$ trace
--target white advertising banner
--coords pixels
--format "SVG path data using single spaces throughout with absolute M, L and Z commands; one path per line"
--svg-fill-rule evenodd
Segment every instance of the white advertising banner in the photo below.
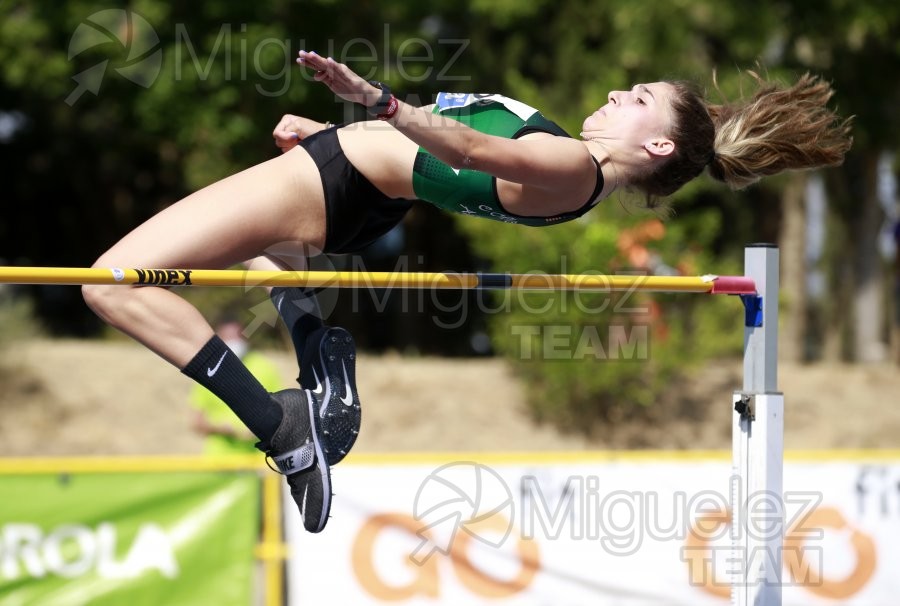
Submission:
M 451 458 L 356 457 L 332 469 L 335 496 L 329 525 L 319 536 L 304 533 L 293 501 L 286 495 L 288 540 L 293 551 L 288 568 L 290 606 L 320 603 L 429 605 L 488 604 L 543 606 L 686 604 L 728 605 L 732 578 L 740 574 L 743 557 L 732 548 L 731 501 L 739 497 L 748 507 L 747 532 L 771 533 L 783 505 L 767 495 L 739 495 L 729 461 L 700 453 L 633 455 L 470 456 Z M 900 459 L 869 459 L 789 460 L 785 465 L 783 584 L 784 604 L 894 605 L 900 592 Z

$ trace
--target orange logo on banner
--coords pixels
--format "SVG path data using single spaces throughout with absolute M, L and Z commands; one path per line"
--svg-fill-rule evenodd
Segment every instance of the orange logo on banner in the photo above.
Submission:
M 537 543 L 532 540 L 518 538 L 517 549 L 521 567 L 516 577 L 510 580 L 497 579 L 474 567 L 468 557 L 471 535 L 466 533 L 459 533 L 451 548 L 450 556 L 455 570 L 461 582 L 473 593 L 486 598 L 501 598 L 510 596 L 522 591 L 530 585 L 540 567 L 540 555 Z M 509 527 L 509 521 L 503 515 L 495 515 L 467 524 L 467 528 L 476 534 L 494 531 L 504 533 Z
M 405 554 L 401 556 L 408 567 L 417 574 L 409 584 L 400 586 L 388 584 L 381 579 L 376 572 L 373 560 L 375 543 L 379 535 L 386 529 L 399 529 L 407 531 L 414 537 L 421 527 L 420 522 L 407 515 L 396 513 L 388 513 L 373 516 L 369 518 L 358 533 L 351 554 L 353 570 L 362 587 L 375 598 L 386 601 L 399 601 L 408 599 L 419 594 L 434 598 L 439 596 L 438 558 L 431 558 L 424 561 L 422 565 L 415 565 Z
M 816 509 L 807 517 L 786 532 L 784 541 L 783 562 L 794 582 L 802 582 L 805 589 L 818 596 L 833 599 L 846 599 L 858 592 L 873 576 L 876 563 L 876 551 L 873 539 L 858 529 L 850 527 L 843 515 L 836 509 L 828 507 Z M 696 517 L 685 543 L 685 547 L 690 583 L 714 595 L 726 598 L 730 596 L 730 587 L 728 583 L 716 580 L 710 542 L 712 538 L 721 533 L 724 526 L 731 523 L 731 510 L 720 510 Z M 839 580 L 827 579 L 807 561 L 804 547 L 811 530 L 826 528 L 851 531 L 850 541 L 856 556 L 856 567 L 846 578 Z
M 687 557 L 690 584 L 695 587 L 700 587 L 711 594 L 722 597 L 730 597 L 731 588 L 727 582 L 716 581 L 712 551 L 709 544 L 712 539 L 731 523 L 732 516 L 730 510 L 720 509 L 697 517 L 691 525 L 691 529 L 685 541 L 685 553 Z
M 430 533 L 422 527 L 422 522 L 408 515 L 396 513 L 374 515 L 366 521 L 358 533 L 351 552 L 353 570 L 360 584 L 371 596 L 384 601 L 403 601 L 417 595 L 438 598 L 440 593 L 439 582 L 438 557 L 427 558 L 420 566 L 411 561 L 408 553 L 399 554 L 406 564 L 416 574 L 411 581 L 403 585 L 388 584 L 378 573 L 375 566 L 375 544 L 382 533 L 389 530 L 407 531 L 413 537 L 431 539 Z M 459 532 L 450 548 L 449 558 L 460 581 L 469 591 L 483 598 L 500 598 L 510 596 L 522 591 L 530 585 L 540 567 L 539 547 L 533 540 L 518 538 L 516 545 L 521 568 L 513 579 L 498 579 L 477 568 L 468 557 L 472 539 L 468 532 Z M 509 528 L 509 520 L 503 515 L 496 514 L 466 525 L 470 531 L 484 533 L 496 530 L 502 532 Z
M 840 511 L 831 507 L 817 509 L 806 519 L 801 521 L 797 526 L 790 529 L 785 539 L 784 561 L 794 580 L 803 580 L 806 587 L 810 592 L 818 596 L 834 599 L 846 599 L 858 592 L 871 578 L 874 573 L 876 558 L 876 551 L 873 539 L 868 535 L 849 525 Z M 826 579 L 805 560 L 804 546 L 810 529 L 824 529 L 849 530 L 851 534 L 850 541 L 856 556 L 856 567 L 846 578 L 839 580 Z

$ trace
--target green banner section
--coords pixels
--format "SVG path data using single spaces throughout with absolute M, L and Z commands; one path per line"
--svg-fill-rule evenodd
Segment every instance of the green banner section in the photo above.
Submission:
M 151 473 L 118 473 L 0 476 L 0 603 L 5 606 L 46 605 L 172 606 L 209 604 L 246 606 L 252 603 L 254 584 L 254 548 L 258 540 L 260 483 L 256 473 L 157 472 Z

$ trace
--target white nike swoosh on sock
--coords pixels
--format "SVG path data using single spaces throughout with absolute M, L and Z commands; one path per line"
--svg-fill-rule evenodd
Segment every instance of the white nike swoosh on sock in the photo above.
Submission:
M 211 378 L 215 375 L 222 363 L 224 359 L 228 352 L 229 351 L 225 351 L 222 355 L 217 364 L 212 368 L 207 368 L 207 376 Z
M 345 385 L 345 396 L 340 398 L 342 402 L 345 406 L 351 406 L 353 402 L 352 394 L 349 381 L 348 375 L 345 364 L 342 360 L 342 365 L 344 377 Z

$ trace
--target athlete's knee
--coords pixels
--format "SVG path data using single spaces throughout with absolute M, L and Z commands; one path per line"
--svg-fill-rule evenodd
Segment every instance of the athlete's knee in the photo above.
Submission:
M 115 314 L 115 309 L 120 302 L 118 300 L 120 294 L 116 291 L 128 287 L 120 287 L 108 285 L 94 284 L 82 285 L 82 296 L 88 307 L 104 320 L 111 321 Z
M 103 284 L 84 284 L 81 289 L 83 298 L 88 307 L 104 320 L 108 322 L 113 323 L 115 316 L 116 309 L 122 305 L 122 296 L 127 293 L 123 292 L 130 289 L 126 286 L 122 286 Z M 94 267 L 102 266 L 103 257 L 94 264 Z

